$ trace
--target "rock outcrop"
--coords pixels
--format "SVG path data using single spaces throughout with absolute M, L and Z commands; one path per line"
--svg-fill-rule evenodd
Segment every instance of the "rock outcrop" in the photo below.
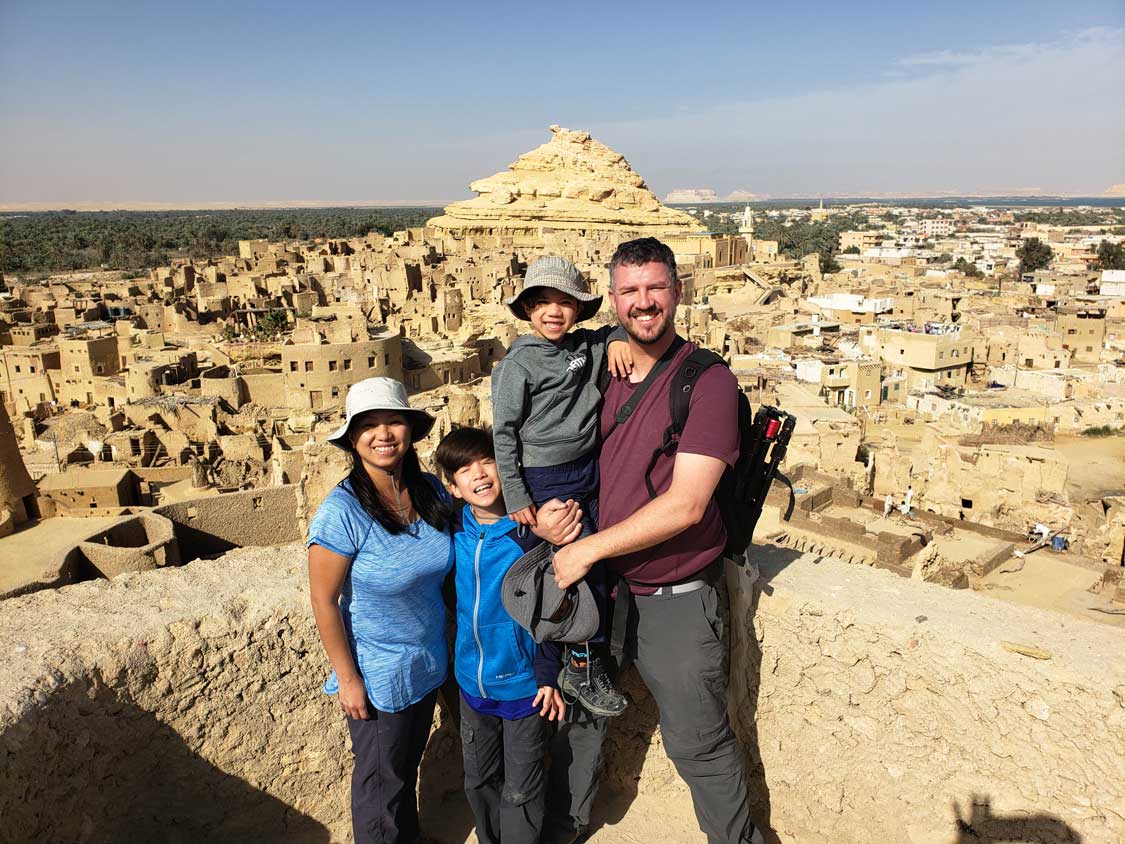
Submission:
M 1125 637 L 1120 630 L 897 577 L 890 573 L 770 548 L 754 551 L 761 570 L 731 569 L 732 717 L 748 751 L 753 816 L 770 824 L 781 842 L 844 841 L 860 844 L 952 844 L 976 840 L 1108 844 L 1125 839 Z M 340 710 L 319 691 L 327 668 L 309 608 L 302 546 L 236 550 L 217 560 L 79 584 L 4 601 L 0 628 L 0 841 L 349 841 L 347 735 Z M 698 842 L 686 789 L 663 753 L 654 705 L 631 670 L 622 681 L 634 704 L 611 728 L 604 785 L 624 824 L 670 818 L 662 832 L 634 837 L 607 825 L 593 841 L 654 840 Z M 471 831 L 460 783 L 457 735 L 438 719 L 424 763 L 420 802 L 426 829 L 435 841 L 462 843 Z
M 721 202 L 720 198 L 714 190 L 709 188 L 681 188 L 672 190 L 665 198 L 665 202 L 672 204 L 714 203 Z
M 441 233 L 499 235 L 543 228 L 584 232 L 615 231 L 658 236 L 678 232 L 704 230 L 690 215 L 664 207 L 622 155 L 591 137 L 589 133 L 551 126 L 551 141 L 519 157 L 508 170 L 471 183 L 470 188 L 479 194 L 475 199 L 456 202 L 444 209 L 444 215 L 430 220 L 428 225 Z

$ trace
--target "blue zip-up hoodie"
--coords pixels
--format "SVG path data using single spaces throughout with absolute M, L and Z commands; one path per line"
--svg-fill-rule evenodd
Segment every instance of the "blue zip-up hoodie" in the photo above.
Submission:
M 515 561 L 542 541 L 508 517 L 484 526 L 478 522 L 470 507 L 462 506 L 452 520 L 455 565 L 454 574 L 457 624 L 454 670 L 459 685 L 472 696 L 501 700 L 518 700 L 535 696 L 539 686 L 556 686 L 561 649 L 537 646 L 531 635 L 508 614 L 501 601 L 501 587 L 504 576 Z

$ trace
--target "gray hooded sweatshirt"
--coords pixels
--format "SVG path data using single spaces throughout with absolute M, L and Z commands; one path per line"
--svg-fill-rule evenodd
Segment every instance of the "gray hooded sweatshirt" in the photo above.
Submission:
M 535 334 L 519 336 L 492 372 L 493 433 L 496 457 L 506 508 L 510 514 L 533 503 L 520 467 L 548 467 L 576 460 L 597 448 L 599 412 L 601 397 L 598 387 L 598 374 L 605 365 L 605 351 L 609 340 L 626 340 L 625 332 L 618 327 L 608 326 L 592 330 L 575 328 L 556 344 Z

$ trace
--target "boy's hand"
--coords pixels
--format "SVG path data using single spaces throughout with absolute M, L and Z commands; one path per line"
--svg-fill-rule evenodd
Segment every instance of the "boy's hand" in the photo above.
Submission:
M 576 539 L 582 530 L 582 511 L 576 501 L 570 500 L 565 503 L 557 499 L 551 499 L 537 513 L 537 525 L 531 530 L 535 535 L 557 547 L 568 544 Z
M 508 515 L 517 523 L 532 528 L 536 527 L 537 521 L 537 512 L 534 503 L 517 511 Z
M 565 715 L 566 704 L 559 689 L 549 686 L 541 686 L 533 702 L 534 707 L 541 707 L 539 714 L 548 720 L 556 720 L 561 721 Z
M 606 354 L 609 372 L 616 378 L 627 378 L 633 370 L 633 358 L 628 343 L 621 341 L 613 341 L 608 344 Z

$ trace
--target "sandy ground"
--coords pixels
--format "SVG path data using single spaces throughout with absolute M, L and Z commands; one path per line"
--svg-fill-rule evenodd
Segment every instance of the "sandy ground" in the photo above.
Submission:
M 1066 436 L 1058 435 L 1054 443 L 1054 449 L 1068 460 L 1070 467 L 1067 484 L 1070 496 L 1076 501 L 1085 501 L 1095 499 L 1112 492 L 1119 494 L 1125 493 L 1125 436 L 1101 437 Z
M 23 584 L 39 580 L 42 572 L 56 555 L 66 550 L 93 533 L 117 521 L 120 517 L 92 517 L 86 518 L 55 517 L 38 521 L 7 537 L 0 539 L 0 594 Z
M 593 832 L 586 840 L 592 844 L 654 844 L 658 842 L 674 842 L 678 844 L 706 844 L 707 837 L 700 831 L 690 798 L 685 795 L 670 800 L 666 796 L 641 794 L 632 799 L 611 793 L 603 793 L 597 798 L 591 819 Z M 473 820 L 462 794 L 443 801 L 442 809 L 449 809 L 426 825 L 426 832 L 433 844 L 479 844 L 475 831 L 471 830 Z
M 1009 543 L 1001 539 L 995 539 L 966 531 L 955 530 L 951 537 L 939 536 L 935 537 L 934 542 L 943 558 L 952 562 L 969 562 L 987 558 L 998 552 Z
M 1122 605 L 1087 591 L 1101 577 L 1096 571 L 1065 562 L 1065 559 L 1046 550 L 1039 550 L 1025 557 L 1023 570 L 1012 573 L 1002 573 L 1001 569 L 1009 567 L 1011 563 L 1003 565 L 982 579 L 973 587 L 992 597 L 1009 602 L 1054 610 L 1094 622 L 1125 628 L 1125 614 L 1103 612 L 1098 610 L 1125 610 Z

